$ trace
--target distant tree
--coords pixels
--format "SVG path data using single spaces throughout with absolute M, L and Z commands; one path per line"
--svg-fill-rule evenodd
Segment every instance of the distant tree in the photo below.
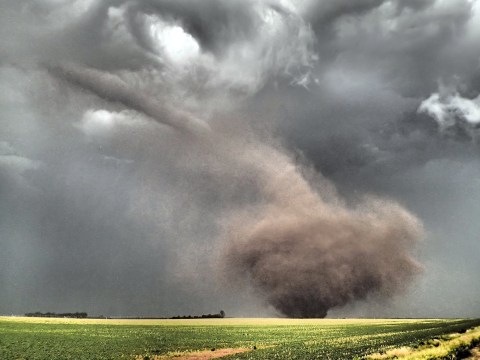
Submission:
M 225 316 L 225 312 L 222 310 L 220 310 L 220 312 L 216 314 L 210 314 L 196 315 L 183 315 L 181 316 L 179 315 L 171 317 L 170 319 L 199 319 L 218 318 L 224 318 Z
M 59 314 L 52 312 L 43 313 L 39 312 L 34 312 L 36 313 L 26 313 L 25 316 L 32 317 L 48 317 L 52 318 L 56 317 L 61 318 L 61 317 L 66 318 L 87 318 L 88 316 L 89 315 L 85 312 L 67 313 L 59 313 Z

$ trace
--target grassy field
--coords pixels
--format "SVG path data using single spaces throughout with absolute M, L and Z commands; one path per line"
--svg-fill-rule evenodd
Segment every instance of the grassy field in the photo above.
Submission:
M 241 349 L 245 352 L 230 355 L 224 359 L 347 359 L 360 358 L 373 353 L 383 354 L 388 350 L 404 346 L 418 347 L 433 339 L 447 339 L 446 335 L 480 325 L 480 320 L 463 320 L 459 319 L 439 320 L 422 319 L 408 320 L 387 319 L 383 320 L 350 319 L 302 320 L 276 319 L 210 319 L 188 320 L 90 320 L 0 317 L 0 359 L 42 359 L 160 359 L 187 354 L 194 351 L 207 350 L 213 355 L 221 349 Z

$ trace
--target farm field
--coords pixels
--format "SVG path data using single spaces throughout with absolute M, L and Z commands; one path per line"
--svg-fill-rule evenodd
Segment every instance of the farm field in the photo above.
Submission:
M 429 341 L 448 338 L 447 334 L 461 332 L 480 325 L 480 319 L 333 319 L 311 320 L 271 319 L 227 319 L 171 320 L 117 320 L 24 318 L 20 317 L 0 317 L 0 359 L 26 359 L 30 360 L 65 359 L 172 359 L 193 359 L 186 356 L 193 352 L 198 355 L 195 359 L 205 359 L 227 355 L 225 359 L 345 359 L 361 358 L 372 353 L 384 353 L 388 350 L 405 346 L 419 347 Z

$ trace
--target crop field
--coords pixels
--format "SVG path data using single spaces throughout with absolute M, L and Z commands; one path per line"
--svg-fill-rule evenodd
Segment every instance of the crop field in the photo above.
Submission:
M 391 319 L 334 319 L 312 320 L 268 319 L 227 319 L 171 320 L 94 320 L 0 317 L 0 359 L 26 359 L 30 360 L 73 359 L 206 359 L 214 358 L 231 359 L 346 359 L 363 358 L 369 354 L 378 353 L 371 358 L 387 358 L 390 350 L 406 346 L 416 349 L 426 344 L 438 342 L 447 341 L 452 333 L 464 334 L 472 339 L 477 333 L 469 329 L 480 326 L 480 320 L 444 319 L 417 319 L 413 320 Z

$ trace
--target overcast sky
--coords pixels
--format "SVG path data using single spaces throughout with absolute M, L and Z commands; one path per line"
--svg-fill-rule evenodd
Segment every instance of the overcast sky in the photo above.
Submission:
M 294 176 L 323 200 L 355 211 L 366 196 L 389 200 L 423 224 L 424 234 L 403 249 L 418 262 L 418 274 L 392 296 L 378 296 L 375 291 L 332 306 L 329 316 L 367 316 L 480 317 L 480 221 L 480 1 L 476 0 L 75 0 L 0 0 L 0 313 L 86 311 L 90 314 L 162 316 L 224 312 L 233 316 L 279 316 L 281 311 L 250 272 L 240 281 L 226 280 L 220 265 L 231 240 L 225 222 L 239 214 L 259 211 L 285 190 L 271 190 L 273 176 L 286 177 L 283 167 L 295 166 Z M 395 219 L 396 205 L 385 210 Z

